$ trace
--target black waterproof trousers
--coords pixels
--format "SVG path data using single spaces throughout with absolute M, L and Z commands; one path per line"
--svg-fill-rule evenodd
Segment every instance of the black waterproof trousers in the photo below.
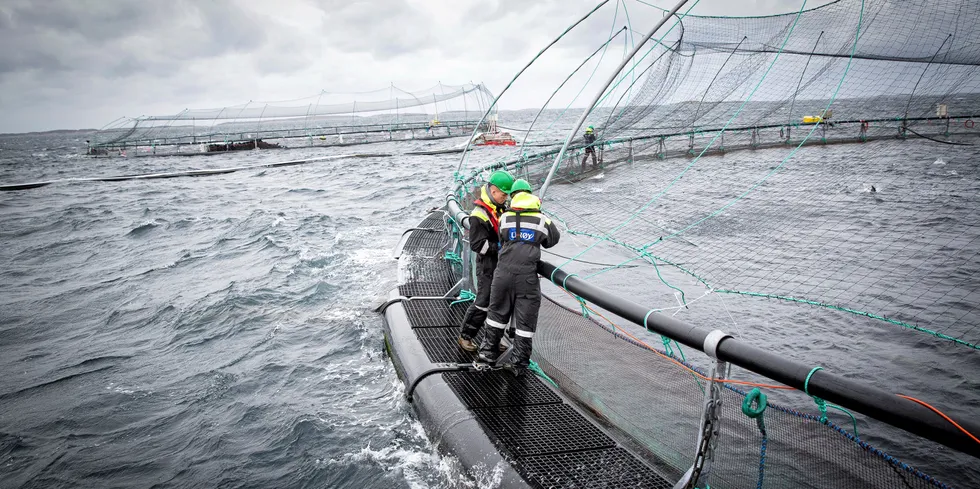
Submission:
M 477 294 L 474 302 L 470 304 L 464 315 L 460 336 L 465 339 L 470 340 L 476 337 L 487 318 L 491 295 L 491 288 L 498 259 L 497 254 L 478 257 L 476 262 L 477 272 Z
M 582 162 L 582 171 L 585 172 L 587 167 L 586 168 L 586 164 L 588 160 L 590 155 L 592 159 L 592 167 L 595 168 L 597 167 L 597 160 L 596 151 L 594 147 L 586 147 L 584 156 Z
M 541 300 L 540 285 L 536 271 L 515 274 L 498 267 L 493 279 L 494 286 L 492 290 L 486 323 L 488 328 L 480 347 L 480 355 L 485 358 L 496 358 L 499 354 L 498 345 L 513 315 L 515 319 L 516 331 L 512 360 L 515 367 L 528 368 L 532 349 L 532 340 L 537 324 Z

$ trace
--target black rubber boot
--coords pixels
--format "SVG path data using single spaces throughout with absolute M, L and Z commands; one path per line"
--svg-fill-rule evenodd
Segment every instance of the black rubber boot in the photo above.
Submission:
M 487 312 L 479 309 L 475 305 L 471 304 L 464 316 L 463 323 L 461 328 L 460 337 L 469 340 L 475 339 L 485 321 L 487 316 Z
M 494 364 L 500 355 L 499 346 L 500 341 L 504 333 L 503 329 L 492 327 L 487 327 L 479 350 L 479 359 L 487 363 Z
M 522 369 L 526 370 L 529 366 L 530 358 L 532 351 L 532 338 L 529 338 L 521 336 L 516 336 L 514 340 L 514 350 L 512 358 L 512 363 L 516 369 Z

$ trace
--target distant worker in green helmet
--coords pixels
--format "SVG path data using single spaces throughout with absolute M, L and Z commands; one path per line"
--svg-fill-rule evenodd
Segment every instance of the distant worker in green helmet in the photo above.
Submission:
M 479 357 L 481 362 L 496 363 L 500 354 L 498 345 L 513 315 L 517 328 L 512 353 L 504 366 L 519 376 L 527 371 L 532 351 L 532 339 L 536 330 L 541 298 L 537 267 L 540 260 L 541 247 L 550 248 L 558 243 L 560 234 L 555 224 L 542 213 L 540 199 L 529 192 L 519 192 L 512 200 L 510 209 L 501 215 L 499 234 L 501 242 L 499 265 L 494 275 L 488 315 L 486 320 L 487 330 L 480 346 Z
M 474 301 L 465 312 L 458 341 L 461 348 L 474 353 L 478 347 L 473 341 L 486 320 L 491 291 L 491 285 L 498 260 L 499 238 L 499 219 L 505 208 L 505 204 L 514 183 L 513 177 L 506 171 L 499 170 L 492 173 L 486 184 L 481 187 L 479 198 L 474 201 L 475 205 L 469 217 L 469 246 L 476 255 L 476 281 L 477 293 Z
M 582 163 L 582 172 L 586 172 L 586 163 L 590 155 L 592 159 L 592 168 L 594 169 L 598 166 L 596 153 L 594 145 L 596 138 L 593 126 L 589 125 L 587 128 L 584 135 L 585 147 L 585 154 Z

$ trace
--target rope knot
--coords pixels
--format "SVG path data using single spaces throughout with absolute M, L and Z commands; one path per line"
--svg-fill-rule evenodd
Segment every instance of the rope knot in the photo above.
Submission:
M 589 318 L 590 316 L 586 301 L 578 295 L 574 295 L 574 298 L 579 302 L 582 312 L 583 317 L 585 318 Z
M 462 303 L 473 301 L 475 300 L 476 296 L 473 292 L 467 289 L 461 289 L 457 300 L 450 303 L 450 307 L 451 306 Z

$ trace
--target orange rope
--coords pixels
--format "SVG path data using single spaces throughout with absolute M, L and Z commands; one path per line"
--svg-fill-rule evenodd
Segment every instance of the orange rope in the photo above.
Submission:
M 931 410 L 953 425 L 977 443 L 980 443 L 980 439 L 965 429 L 956 422 L 941 411 L 924 401 L 908 396 L 897 394 L 897 396 L 917 403 Z
M 736 385 L 743 385 L 747 386 L 786 390 L 797 390 L 789 386 L 757 383 L 753 382 L 730 379 L 713 379 L 702 374 L 673 358 L 662 353 L 623 329 L 594 309 L 583 303 L 583 306 L 592 313 L 600 317 L 611 325 L 620 333 L 630 338 L 638 344 L 661 357 L 690 372 L 702 380 L 710 382 L 711 381 Z M 576 296 L 564 289 L 561 289 L 567 294 L 574 298 Z

